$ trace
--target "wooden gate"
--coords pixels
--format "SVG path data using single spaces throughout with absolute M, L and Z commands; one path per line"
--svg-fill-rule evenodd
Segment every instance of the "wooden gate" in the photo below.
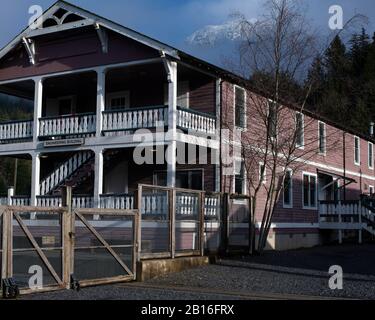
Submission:
M 74 210 L 74 227 L 75 231 L 72 240 L 74 250 L 72 262 L 75 264 L 72 267 L 74 279 L 79 281 L 80 286 L 86 286 L 96 284 L 103 284 L 136 279 L 137 246 L 138 210 L 85 209 Z
M 139 219 L 138 210 L 119 210 L 81 209 L 73 212 L 68 208 L 16 207 L 0 207 L 0 240 L 1 284 L 3 289 L 10 279 L 14 280 L 21 294 L 40 292 L 71 288 L 72 284 L 83 286 L 102 284 L 136 279 L 137 249 L 138 245 L 137 234 Z

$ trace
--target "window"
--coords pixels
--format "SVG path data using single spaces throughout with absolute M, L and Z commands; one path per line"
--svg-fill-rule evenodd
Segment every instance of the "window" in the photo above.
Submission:
M 107 104 L 106 109 L 109 110 L 118 110 L 125 109 L 130 107 L 130 92 L 128 91 L 125 91 L 121 92 L 113 92 L 108 94 L 107 97 Z
M 369 142 L 368 145 L 368 167 L 371 169 L 373 169 L 374 162 L 373 159 L 373 143 Z
M 236 161 L 235 164 L 235 193 L 238 194 L 245 194 L 245 169 L 244 162 L 243 160 L 241 161 Z
M 306 208 L 316 208 L 317 196 L 316 188 L 317 180 L 316 175 L 305 173 L 303 175 L 303 207 Z
M 359 137 L 356 137 L 355 135 L 354 140 L 354 162 L 356 165 L 360 165 L 360 142 Z
M 260 163 L 259 166 L 259 181 L 263 183 L 266 183 L 266 168 L 264 164 L 262 163 Z
M 176 187 L 179 188 L 189 189 L 196 190 L 204 190 L 203 179 L 203 170 L 199 169 L 197 170 L 178 170 L 176 173 Z M 161 186 L 167 186 L 167 171 L 159 171 L 154 173 L 154 184 Z
M 321 154 L 325 154 L 326 152 L 326 130 L 325 123 L 319 121 L 319 125 L 318 123 L 319 129 L 319 153 Z
M 177 106 L 184 108 L 189 108 L 190 106 L 190 86 L 189 81 L 179 81 L 177 85 Z M 168 106 L 169 102 L 168 84 L 164 84 L 164 104 Z
M 369 194 L 372 195 L 374 194 L 374 186 L 369 185 Z
M 235 126 L 241 128 L 245 128 L 246 126 L 246 105 L 245 107 L 246 99 L 246 95 L 245 90 L 236 86 L 235 87 Z
M 269 134 L 270 138 L 276 139 L 275 138 L 277 137 L 277 104 L 273 102 L 269 102 L 268 107 L 268 118 Z
M 298 112 L 297 114 L 296 112 L 296 146 L 300 148 L 302 148 L 304 145 L 304 116 L 303 114 Z
M 292 176 L 292 172 L 289 168 L 287 171 L 286 169 L 285 175 L 283 189 L 283 206 L 286 208 L 292 208 L 293 206 L 293 195 Z

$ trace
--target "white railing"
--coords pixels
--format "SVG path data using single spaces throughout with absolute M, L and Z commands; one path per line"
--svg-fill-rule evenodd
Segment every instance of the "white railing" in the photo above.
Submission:
M 6 197 L 0 197 L 0 205 L 2 206 L 6 206 L 8 203 L 8 198 Z
M 40 189 L 40 194 L 45 195 L 47 194 L 59 185 L 70 176 L 80 167 L 90 159 L 92 158 L 92 154 L 88 151 L 87 151 L 77 153 L 73 156 L 63 163 L 41 182 Z
M 114 194 L 112 195 L 101 195 L 100 198 L 100 207 L 104 209 L 115 209 L 130 210 L 134 209 L 134 196 L 132 195 L 124 194 L 120 194 L 116 195 Z
M 153 193 L 145 194 L 144 192 L 142 200 L 142 214 L 149 215 L 168 215 L 168 199 L 166 193 Z M 176 215 L 183 216 L 188 216 L 199 215 L 199 200 L 197 195 L 178 193 L 176 196 Z M 127 194 L 121 194 L 117 195 L 101 195 L 100 200 L 100 207 L 107 209 L 134 209 L 134 196 Z M 219 219 L 220 207 L 220 196 L 208 195 L 205 199 L 205 216 L 208 218 L 214 218 Z
M 20 140 L 31 139 L 33 136 L 33 121 L 11 121 L 13 122 L 1 123 L 0 124 L 0 141 L 13 140 Z
M 162 123 L 164 127 L 168 125 L 168 108 L 165 106 L 160 106 L 158 107 L 152 107 L 136 108 L 117 110 L 103 111 L 103 132 L 105 133 L 123 131 L 140 129 L 141 128 L 154 128 L 158 126 Z
M 43 207 L 61 207 L 62 205 L 62 198 L 57 196 L 58 197 L 50 196 L 41 196 L 37 198 L 37 205 Z M 72 207 L 77 209 L 82 208 L 92 208 L 93 206 L 93 197 L 84 195 L 80 196 L 73 196 L 72 199 Z
M 330 216 L 345 215 L 351 216 L 362 215 L 366 214 L 369 210 L 366 207 L 362 206 L 361 202 L 356 200 L 350 201 L 351 200 L 344 201 L 319 201 L 319 215 L 325 218 Z
M 216 133 L 216 119 L 214 116 L 189 109 L 178 107 L 177 126 L 182 129 L 186 130 L 195 131 L 199 133 L 207 134 L 212 135 Z
M 18 196 L 13 196 L 11 199 L 11 205 L 14 206 L 30 206 L 31 202 L 30 199 L 31 201 L 30 197 Z
M 44 118 L 39 119 L 40 126 L 39 135 L 41 137 L 71 136 L 75 136 L 90 135 L 96 133 L 96 115 L 91 113 L 87 113 L 85 114 L 81 114 L 65 116 Z

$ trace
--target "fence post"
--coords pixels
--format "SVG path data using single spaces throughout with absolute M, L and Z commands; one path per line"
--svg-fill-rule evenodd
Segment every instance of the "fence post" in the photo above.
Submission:
M 175 257 L 176 244 L 175 240 L 176 230 L 176 191 L 174 188 L 170 188 L 168 192 L 169 204 L 169 210 L 170 230 L 170 248 L 171 258 L 174 259 Z
M 14 187 L 9 187 L 8 190 L 7 201 L 7 205 L 12 206 L 12 198 L 14 195 Z
M 137 261 L 140 262 L 141 260 L 142 240 L 142 232 L 141 234 L 142 228 L 142 196 L 143 190 L 142 185 L 138 185 L 138 190 L 135 201 L 135 205 L 136 205 L 139 212 L 138 226 L 137 237 L 138 238 L 137 241 L 137 253 L 138 251 L 137 257 Z
M 1 232 L 2 236 L 2 256 L 1 275 L 1 279 L 3 279 L 7 278 L 7 259 L 8 243 L 6 226 L 7 226 L 6 220 L 7 210 L 4 210 L 3 214 L 1 215 L 0 219 L 2 219 L 2 228 Z
M 224 193 L 221 197 L 221 208 L 222 206 L 221 215 L 221 222 L 222 220 L 221 227 L 221 241 L 220 250 L 223 254 L 228 252 L 228 242 L 229 236 L 228 238 L 229 230 L 228 224 L 229 208 L 229 195 L 228 193 Z
M 62 225 L 63 253 L 63 283 L 68 290 L 70 287 L 70 277 L 73 273 L 74 263 L 73 261 L 74 257 L 73 243 L 74 233 L 74 228 L 72 208 L 72 188 L 69 186 L 62 188 L 62 206 L 67 209 L 62 214 L 62 219 L 63 227 Z
M 12 277 L 13 273 L 13 240 L 12 242 L 13 234 L 12 219 L 13 215 L 12 211 L 7 209 L 3 213 L 3 260 L 2 264 L 3 264 L 2 278 L 8 278 Z
M 200 195 L 200 223 L 201 227 L 200 234 L 200 252 L 201 256 L 204 256 L 205 244 L 205 214 L 204 216 L 205 208 L 205 192 L 201 192 Z

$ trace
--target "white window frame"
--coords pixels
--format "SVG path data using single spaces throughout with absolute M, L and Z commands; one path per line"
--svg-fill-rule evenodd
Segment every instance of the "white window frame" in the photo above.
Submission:
M 265 165 L 264 164 L 264 162 L 259 162 L 259 166 L 258 171 L 259 180 L 262 184 L 266 184 L 267 182 L 267 169 Z M 264 176 L 262 178 L 261 173 L 261 166 L 264 166 Z
M 369 185 L 368 187 L 370 196 L 372 194 L 374 194 L 375 190 L 373 185 Z M 371 188 L 373 192 L 371 194 Z
M 358 136 L 354 136 L 354 164 L 358 166 L 360 166 L 361 158 L 361 153 L 360 138 Z M 358 161 L 356 161 L 356 141 L 358 141 Z
M 291 177 L 290 179 L 290 183 L 289 187 L 290 191 L 290 204 L 286 204 L 284 201 L 285 200 L 284 195 L 284 183 L 283 186 L 283 195 L 282 193 L 283 198 L 283 208 L 293 208 L 293 170 L 291 169 L 286 169 L 285 172 L 290 172 Z
M 176 170 L 176 174 L 179 172 L 186 172 L 201 171 L 202 175 L 202 187 L 204 191 L 205 189 L 205 169 L 203 168 L 193 168 L 191 169 L 178 169 Z M 165 173 L 166 175 L 168 174 L 167 170 L 154 170 L 153 173 L 153 185 L 158 185 L 158 181 L 157 176 L 158 173 Z M 189 179 L 191 179 L 191 175 L 189 173 Z
M 236 163 L 240 163 L 241 164 L 245 161 L 244 158 L 236 158 L 234 159 L 233 172 L 233 194 L 237 193 L 236 192 L 235 186 L 236 178 Z M 242 188 L 243 189 L 242 193 L 243 195 L 247 195 L 247 182 L 246 184 L 247 178 L 247 172 L 244 165 L 244 173 L 243 180 L 244 182 Z
M 372 142 L 368 142 L 368 165 L 369 169 L 373 169 L 374 167 L 374 146 Z M 371 146 L 371 162 L 369 161 L 370 159 L 370 144 Z
M 246 89 L 236 85 L 234 85 L 233 94 L 233 124 L 236 129 L 243 131 L 247 131 L 247 93 Z M 236 90 L 243 90 L 244 92 L 244 127 L 240 127 L 236 125 Z
M 319 155 L 321 155 L 326 156 L 327 150 L 327 132 L 326 123 L 321 121 L 318 121 L 318 151 Z M 324 150 L 323 153 L 320 149 L 320 125 L 323 125 L 324 127 Z
M 128 90 L 125 91 L 120 91 L 107 93 L 106 98 L 106 110 L 111 110 L 110 103 L 112 99 L 121 98 L 121 97 L 125 97 L 126 105 L 124 106 L 126 110 L 130 108 L 130 91 Z
M 297 116 L 300 115 L 302 116 L 302 145 L 298 145 L 297 140 L 296 143 L 296 147 L 299 149 L 304 150 L 305 138 L 305 133 L 304 128 L 305 130 L 304 119 L 304 114 L 301 112 L 296 112 L 295 118 L 296 124 L 296 133 L 297 131 Z
M 276 113 L 276 129 L 275 127 L 276 133 L 276 137 L 270 137 L 273 142 L 276 138 L 277 139 L 279 131 L 278 133 L 278 121 L 279 119 L 277 111 Z M 267 119 L 269 118 L 270 110 L 270 104 L 272 103 L 276 104 L 276 102 L 270 99 L 268 99 L 267 110 Z M 268 133 L 268 128 L 266 128 L 267 130 Z M 268 125 L 268 122 L 267 123 Z
M 318 178 L 316 173 L 307 172 L 303 171 L 302 174 L 302 195 L 301 199 L 302 201 L 302 205 L 303 209 L 308 210 L 317 210 L 318 206 L 318 202 L 317 204 L 318 198 Z M 305 206 L 304 201 L 304 177 L 305 175 L 310 176 L 308 177 L 315 177 L 315 206 Z M 310 190 L 308 195 L 309 203 L 311 203 L 310 194 L 311 194 Z M 310 184 L 310 178 L 309 179 L 309 186 Z
M 57 97 L 57 108 L 59 108 L 59 105 L 60 101 L 66 100 L 70 100 L 71 102 L 71 107 L 70 114 L 72 114 L 76 113 L 77 109 L 77 95 L 69 95 L 65 96 L 61 96 Z M 60 111 L 59 109 L 58 112 Z

